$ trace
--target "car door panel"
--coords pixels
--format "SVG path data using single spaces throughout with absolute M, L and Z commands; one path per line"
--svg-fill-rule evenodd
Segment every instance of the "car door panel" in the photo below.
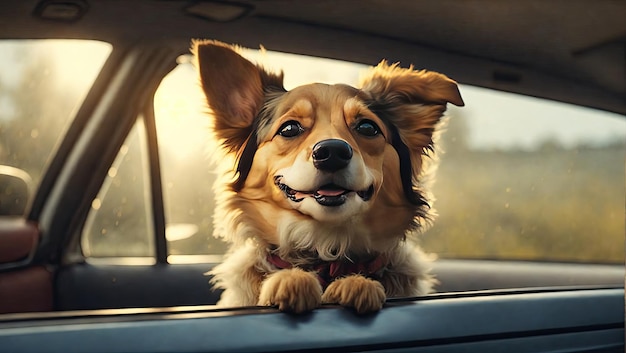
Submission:
M 57 276 L 56 287 L 56 310 L 74 310 L 139 307 L 158 307 L 215 304 L 219 298 L 220 292 L 212 290 L 209 281 L 210 277 L 203 275 L 209 268 L 208 264 L 178 265 L 163 264 L 126 266 L 122 265 L 97 265 L 86 263 L 71 266 L 60 270 Z
M 216 304 L 221 292 L 210 287 L 210 277 L 205 274 L 215 263 L 175 264 L 125 265 L 98 264 L 96 260 L 67 266 L 59 271 L 56 282 L 57 310 L 80 310 L 109 308 L 156 307 Z M 612 284 L 618 286 L 623 286 L 624 270 L 623 266 L 568 264 L 540 263 L 473 260 L 442 260 L 434 262 L 433 271 L 440 283 L 436 288 L 438 293 L 484 290 L 509 289 L 531 287 L 548 287 L 594 286 Z
M 14 352 L 214 352 L 244 351 L 257 352 L 413 352 L 622 352 L 624 348 L 624 290 L 612 289 L 502 292 L 445 294 L 411 299 L 390 301 L 382 311 L 372 315 L 360 316 L 348 309 L 326 306 L 305 315 L 282 314 L 271 308 L 248 308 L 217 310 L 210 307 L 154 309 L 89 311 L 47 315 L 39 318 L 33 315 L 17 315 L 0 319 L 0 346 Z

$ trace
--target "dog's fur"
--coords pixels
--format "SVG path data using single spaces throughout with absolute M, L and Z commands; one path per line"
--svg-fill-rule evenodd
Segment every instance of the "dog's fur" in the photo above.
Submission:
M 386 297 L 422 295 L 431 291 L 434 281 L 429 272 L 429 258 L 411 240 L 430 220 L 432 214 L 427 186 L 427 164 L 432 162 L 434 150 L 433 138 L 448 102 L 461 106 L 463 102 L 455 82 L 441 74 L 402 68 L 382 62 L 370 71 L 359 88 L 342 85 L 312 84 L 298 87 L 288 92 L 282 86 L 283 75 L 269 72 L 238 55 L 238 48 L 214 41 L 193 41 L 192 48 L 210 111 L 210 125 L 218 152 L 215 157 L 222 177 L 216 186 L 217 204 L 214 219 L 216 235 L 231 244 L 223 262 L 212 270 L 214 286 L 225 289 L 218 304 L 226 306 L 277 305 L 280 310 L 299 313 L 311 310 L 323 303 L 337 303 L 362 313 L 380 310 Z M 329 150 L 335 155 L 343 153 L 341 166 L 324 164 Z M 324 139 L 334 145 L 314 152 Z M 331 268 L 327 274 L 319 272 Z

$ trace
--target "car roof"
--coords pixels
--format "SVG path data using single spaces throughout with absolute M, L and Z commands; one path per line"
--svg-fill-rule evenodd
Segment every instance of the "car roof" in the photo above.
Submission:
M 346 60 L 373 65 L 382 59 L 442 72 L 461 83 L 568 102 L 620 113 L 626 113 L 625 49 L 626 45 L 626 2 L 609 0 L 566 0 L 554 1 L 532 0 L 448 0 L 436 1 L 324 0 L 308 1 L 286 0 L 190 1 L 162 0 L 5 0 L 0 3 L 0 38 L 74 38 L 103 40 L 114 44 L 137 45 L 152 43 L 177 46 L 181 52 L 188 50 L 190 38 L 210 38 L 254 48 L 264 45 L 267 49 Z

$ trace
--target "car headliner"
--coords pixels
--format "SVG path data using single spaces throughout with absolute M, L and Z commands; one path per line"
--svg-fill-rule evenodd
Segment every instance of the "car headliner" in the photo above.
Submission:
M 235 2 L 156 0 L 64 0 L 56 1 L 11 0 L 0 2 L 0 38 L 74 38 L 103 40 L 114 44 L 137 45 L 144 43 L 169 45 L 186 52 L 190 38 L 213 38 L 254 48 L 262 45 L 269 49 L 374 64 L 384 58 L 390 61 L 443 72 L 461 83 L 574 103 L 620 113 L 626 113 L 625 47 L 626 43 L 626 2 L 610 0 L 501 1 L 485 0 L 444 0 L 440 1 L 324 0 L 239 0 Z M 69 20 L 49 19 L 67 10 L 79 9 L 79 14 Z M 62 3 L 60 8 L 48 7 L 55 3 Z

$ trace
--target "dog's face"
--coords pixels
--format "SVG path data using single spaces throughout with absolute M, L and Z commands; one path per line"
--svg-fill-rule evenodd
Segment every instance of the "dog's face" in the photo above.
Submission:
M 455 82 L 440 74 L 419 72 L 381 63 L 363 83 L 360 89 L 344 85 L 312 84 L 298 87 L 288 92 L 282 86 L 282 76 L 269 73 L 239 56 L 233 48 L 218 42 L 203 41 L 194 43 L 202 85 L 212 112 L 214 133 L 226 153 L 238 156 L 238 179 L 231 186 L 238 196 L 248 201 L 248 212 L 258 212 L 259 223 L 276 228 L 276 219 L 287 213 L 299 220 L 313 220 L 325 225 L 362 222 L 374 237 L 385 237 L 391 233 L 402 236 L 421 217 L 426 217 L 428 206 L 419 184 L 424 155 L 432 148 L 433 133 L 444 111 L 447 102 L 463 105 Z M 280 240 L 269 237 L 268 241 L 276 244 Z
M 255 158 L 264 161 L 253 166 L 249 186 L 258 185 L 263 189 L 272 192 L 270 196 L 276 204 L 284 208 L 292 208 L 303 214 L 323 222 L 343 222 L 350 217 L 364 213 L 371 207 L 383 182 L 384 149 L 389 145 L 387 138 L 389 134 L 383 121 L 366 107 L 357 90 L 349 86 L 337 85 L 314 84 L 299 87 L 282 95 L 274 104 L 271 114 L 263 118 L 263 127 L 258 130 L 258 147 Z

